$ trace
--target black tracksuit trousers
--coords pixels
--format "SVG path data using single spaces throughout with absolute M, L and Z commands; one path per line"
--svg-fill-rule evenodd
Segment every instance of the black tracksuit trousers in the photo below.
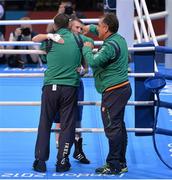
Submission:
M 101 113 L 104 126 L 105 134 L 108 139 L 109 148 L 109 152 L 107 156 L 106 161 L 110 166 L 113 170 L 114 169 L 120 170 L 120 163 L 124 163 L 126 162 L 125 153 L 126 155 L 127 139 L 127 134 L 124 119 L 124 115 L 125 107 L 131 95 L 131 89 L 130 84 L 125 85 L 125 86 L 105 92 L 102 94 L 102 98 Z
M 43 89 L 41 103 L 41 109 L 40 120 L 38 128 L 38 132 L 35 150 L 35 158 L 39 160 L 46 161 L 49 159 L 50 145 L 50 137 L 52 124 L 56 114 L 58 112 L 60 113 L 60 117 L 61 129 L 59 139 L 59 150 L 57 156 L 57 160 L 60 161 L 64 158 L 69 156 L 68 155 L 70 154 L 70 150 L 74 141 L 75 135 L 75 126 L 76 122 L 75 121 L 77 117 L 77 87 L 58 85 L 47 85 L 43 87 Z

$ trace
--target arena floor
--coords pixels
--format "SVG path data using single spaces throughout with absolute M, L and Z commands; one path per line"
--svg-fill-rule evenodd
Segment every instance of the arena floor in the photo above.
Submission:
M 107 151 L 107 142 L 104 133 L 83 133 L 84 145 L 84 151 L 91 162 L 89 165 L 80 164 L 72 158 L 73 150 L 72 148 L 70 159 L 72 166 L 71 170 L 65 173 L 56 173 L 55 170 L 56 156 L 57 150 L 55 146 L 55 135 L 51 134 L 51 152 L 49 161 L 47 163 L 47 173 L 37 173 L 32 170 L 32 165 L 34 158 L 34 149 L 36 137 L 36 133 L 4 133 L 0 132 L 0 179 L 168 179 L 172 178 L 172 171 L 163 164 L 159 159 L 154 150 L 151 136 L 137 136 L 133 133 L 128 133 L 128 144 L 127 157 L 129 172 L 121 175 L 99 175 L 95 174 L 95 168 L 102 166 L 105 162 Z M 40 101 L 43 78 L 0 78 L 0 101 Z M 39 106 L 0 106 L 0 128 L 37 128 L 38 125 L 40 108 Z M 84 106 L 82 126 L 84 127 L 97 128 L 102 127 L 102 123 L 100 114 L 99 107 L 95 106 Z M 167 162 L 172 164 L 172 137 L 168 137 L 163 135 L 157 135 L 157 144 L 162 156 Z M 94 87 L 94 82 L 92 78 L 84 78 L 85 96 L 85 101 L 100 101 L 100 96 L 96 91 Z M 159 126 L 165 128 L 172 129 L 172 110 L 163 108 L 161 107 L 159 117 Z M 23 70 L 17 69 L 10 69 L 7 67 L 2 65 L 0 69 L 0 73 L 7 73 L 11 72 L 18 73 L 43 72 L 44 68 L 40 68 L 29 67 Z M 172 82 L 167 80 L 167 84 L 160 94 L 161 99 L 165 101 L 172 102 Z M 127 106 L 125 115 L 126 127 L 134 127 L 134 106 Z M 134 96 L 134 79 L 130 78 Z M 166 72 L 162 65 L 159 67 L 161 72 Z M 130 100 L 134 100 L 133 95 Z

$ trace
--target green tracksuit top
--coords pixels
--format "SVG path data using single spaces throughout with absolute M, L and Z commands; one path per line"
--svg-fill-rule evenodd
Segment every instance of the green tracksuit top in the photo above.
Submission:
M 116 33 L 114 34 L 113 34 L 105 40 L 99 51 L 95 54 L 92 53 L 92 49 L 89 47 L 83 47 L 83 53 L 84 57 L 93 71 L 93 75 L 95 79 L 95 84 L 96 88 L 99 93 L 103 93 L 107 88 L 111 87 L 126 81 L 128 80 L 128 49 L 127 44 L 125 40 L 122 36 L 117 33 Z M 116 53 L 115 48 L 108 42 L 112 42 L 112 40 L 116 42 L 120 48 L 120 52 L 119 57 L 112 62 L 109 63 L 109 59 L 110 60 L 116 57 Z M 96 26 L 92 25 L 90 27 L 90 32 L 97 34 L 97 31 Z
M 64 40 L 64 44 L 59 44 L 55 42 L 52 42 L 52 47 L 46 56 L 47 64 L 47 69 L 45 72 L 44 81 L 44 85 L 48 85 L 55 84 L 60 85 L 79 86 L 79 83 L 80 75 L 77 71 L 77 68 L 81 66 L 81 55 L 80 50 L 77 44 L 73 34 L 67 29 L 62 28 L 55 33 L 58 33 Z M 85 36 L 82 36 L 83 42 L 86 41 L 90 41 L 90 38 L 86 38 Z M 45 49 L 45 44 L 43 44 L 41 49 Z

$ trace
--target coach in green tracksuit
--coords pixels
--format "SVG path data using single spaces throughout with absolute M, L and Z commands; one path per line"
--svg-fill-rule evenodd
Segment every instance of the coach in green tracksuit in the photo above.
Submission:
M 50 139 L 51 127 L 57 113 L 58 112 L 60 116 L 61 129 L 59 139 L 59 148 L 57 158 L 56 171 L 61 172 L 68 171 L 71 167 L 68 156 L 69 156 L 71 147 L 74 141 L 75 137 L 75 121 L 77 118 L 77 88 L 79 85 L 80 75 L 78 69 L 81 65 L 81 54 L 80 49 L 73 34 L 68 28 L 69 18 L 64 14 L 58 14 L 54 19 L 54 25 L 56 29 L 55 33 L 60 35 L 65 42 L 62 44 L 54 42 L 51 42 L 51 47 L 50 47 L 46 56 L 47 64 L 47 70 L 45 71 L 44 84 L 42 92 L 40 121 L 38 129 L 38 133 L 35 150 L 35 160 L 33 164 L 33 170 L 40 172 L 46 172 L 46 165 L 45 161 L 47 161 L 49 157 L 50 145 Z M 33 38 L 36 39 L 44 40 L 48 37 L 53 40 L 54 34 L 41 34 Z
M 128 49 L 127 44 L 125 40 L 122 36 L 117 33 L 119 24 L 116 15 L 111 13 L 106 13 L 100 20 L 97 26 L 93 25 L 87 26 L 86 30 L 92 32 L 98 34 L 99 38 L 103 40 L 103 44 L 96 54 L 92 54 L 92 44 L 88 42 L 84 43 L 83 52 L 84 57 L 88 63 L 92 68 L 95 81 L 95 85 L 98 92 L 102 94 L 102 99 L 101 112 L 106 136 L 108 139 L 109 147 L 109 151 L 108 155 L 106 159 L 106 165 L 100 168 L 96 168 L 96 173 L 107 174 L 118 174 L 128 171 L 125 156 L 127 144 L 127 134 L 124 119 L 124 112 L 127 102 L 131 95 L 131 89 L 130 84 L 128 80 Z

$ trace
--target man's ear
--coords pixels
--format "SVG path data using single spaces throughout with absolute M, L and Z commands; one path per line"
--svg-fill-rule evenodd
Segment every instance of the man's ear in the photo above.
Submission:
M 106 24 L 104 27 L 105 29 L 106 34 L 109 30 L 109 28 Z
M 54 31 L 58 30 L 58 28 L 54 23 L 53 26 Z

